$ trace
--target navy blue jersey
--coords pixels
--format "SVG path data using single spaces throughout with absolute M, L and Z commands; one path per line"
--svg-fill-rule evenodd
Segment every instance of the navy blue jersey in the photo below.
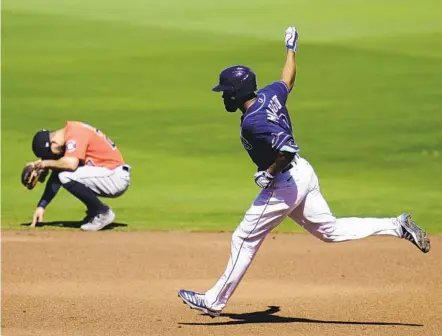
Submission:
M 285 105 L 290 91 L 283 81 L 277 81 L 261 89 L 257 93 L 257 99 L 247 110 L 243 115 L 241 119 L 241 129 L 240 133 L 241 141 L 244 147 L 253 161 L 257 166 L 259 170 L 264 170 L 274 163 L 279 151 L 285 151 L 295 153 L 299 151 L 299 147 L 295 141 L 290 117 L 287 109 Z

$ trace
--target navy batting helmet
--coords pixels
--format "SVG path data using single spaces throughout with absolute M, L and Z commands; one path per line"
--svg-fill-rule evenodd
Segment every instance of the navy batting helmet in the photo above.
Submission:
M 212 90 L 216 92 L 223 92 L 224 103 L 227 111 L 232 112 L 236 111 L 247 99 L 251 99 L 255 96 L 254 92 L 257 90 L 256 75 L 249 67 L 241 65 L 234 65 L 223 70 L 219 76 L 219 84 L 215 86 Z

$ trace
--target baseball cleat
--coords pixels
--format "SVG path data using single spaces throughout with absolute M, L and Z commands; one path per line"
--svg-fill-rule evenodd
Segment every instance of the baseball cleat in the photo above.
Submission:
M 98 231 L 111 224 L 115 219 L 115 213 L 111 210 L 113 209 L 109 209 L 106 213 L 99 214 L 94 217 L 91 221 L 85 224 L 81 225 L 81 230 L 86 231 Z
M 420 249 L 424 253 L 430 252 L 430 241 L 425 231 L 418 226 L 409 214 L 403 213 L 398 218 L 400 224 L 402 228 L 402 238 L 407 239 Z
M 199 310 L 212 317 L 212 318 L 220 315 L 220 312 L 209 309 L 206 304 L 205 298 L 205 294 L 186 290 L 184 290 L 183 289 L 178 292 L 178 296 L 182 299 L 183 303 L 187 304 L 191 309 L 195 309 Z

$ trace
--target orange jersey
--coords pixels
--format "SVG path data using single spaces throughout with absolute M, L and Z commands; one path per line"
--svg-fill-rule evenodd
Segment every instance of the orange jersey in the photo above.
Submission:
M 65 125 L 64 137 L 65 141 L 65 156 L 75 157 L 79 159 L 83 164 L 97 166 L 112 169 L 124 164 L 123 158 L 119 150 L 109 138 L 98 129 L 85 123 L 73 121 L 67 121 Z

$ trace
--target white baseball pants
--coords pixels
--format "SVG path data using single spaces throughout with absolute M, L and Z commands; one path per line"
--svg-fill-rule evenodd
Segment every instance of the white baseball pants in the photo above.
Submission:
M 261 191 L 245 215 L 242 221 L 232 235 L 231 250 L 231 255 L 224 273 L 214 286 L 205 293 L 208 308 L 219 311 L 224 308 L 250 265 L 263 241 L 269 232 L 281 223 L 285 218 L 289 217 L 315 236 L 326 242 L 339 242 L 358 239 L 373 235 L 390 235 L 398 237 L 402 237 L 402 230 L 400 224 L 396 222 L 396 218 L 335 218 L 332 214 L 327 203 L 321 193 L 318 178 L 312 167 L 305 159 L 298 157 L 292 169 L 277 176 L 273 188 Z
M 130 184 L 130 166 L 126 165 L 122 165 L 114 169 L 109 169 L 104 167 L 92 166 L 83 166 L 79 167 L 74 171 L 64 171 L 58 174 L 59 179 L 62 184 L 65 184 L 71 181 L 75 181 L 83 184 L 92 190 L 99 196 L 113 198 L 120 196 L 127 190 Z

